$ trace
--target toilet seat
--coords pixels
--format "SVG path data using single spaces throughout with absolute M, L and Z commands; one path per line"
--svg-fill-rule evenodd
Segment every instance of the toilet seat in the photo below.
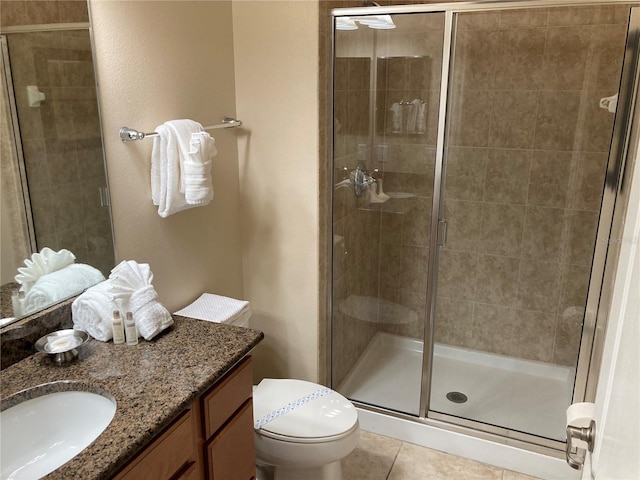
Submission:
M 359 428 L 357 412 L 352 403 L 340 394 L 321 385 L 306 381 L 289 379 L 265 379 L 254 388 L 253 397 L 254 421 L 260 423 L 260 419 L 270 419 L 255 430 L 256 434 L 285 442 L 300 443 L 321 443 L 334 441 L 352 434 L 354 430 Z

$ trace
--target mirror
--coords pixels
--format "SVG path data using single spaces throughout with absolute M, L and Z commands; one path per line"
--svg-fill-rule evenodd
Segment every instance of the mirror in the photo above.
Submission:
M 64 5 L 69 2 L 11 2 L 9 11 L 3 12 L 0 39 L 2 50 L 2 89 L 0 97 L 2 158 L 1 213 L 1 245 L 0 279 L 2 286 L 2 317 L 6 325 L 14 315 L 11 296 L 19 286 L 14 279 L 25 259 L 47 247 L 55 252 L 65 248 L 74 254 L 76 264 L 90 265 L 107 277 L 115 262 L 110 210 L 87 9 L 85 2 L 76 2 L 73 11 Z M 79 293 L 65 290 L 65 299 Z M 30 316 L 37 310 L 20 312 Z M 80 291 L 91 285 L 80 284 Z M 50 306 L 40 302 L 39 309 Z

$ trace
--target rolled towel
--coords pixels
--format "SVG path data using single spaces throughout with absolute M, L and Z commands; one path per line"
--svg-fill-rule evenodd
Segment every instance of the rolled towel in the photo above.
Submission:
M 101 272 L 93 267 L 85 264 L 71 264 L 61 269 L 44 275 L 40 277 L 26 294 L 23 304 L 23 314 L 27 314 L 41 309 L 61 300 L 71 297 L 100 282 L 105 279 Z
M 112 338 L 112 319 L 114 310 L 121 310 L 119 305 L 115 298 L 109 291 L 111 287 L 110 282 L 107 280 L 89 289 L 77 298 L 72 304 L 72 318 L 74 325 L 74 329 L 83 330 L 98 340 L 106 342 Z

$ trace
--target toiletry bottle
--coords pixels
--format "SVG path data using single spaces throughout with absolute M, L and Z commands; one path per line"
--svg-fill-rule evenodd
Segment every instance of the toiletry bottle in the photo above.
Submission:
M 123 344 L 125 341 L 124 327 L 122 319 L 119 311 L 115 310 L 113 312 L 113 320 L 112 324 L 113 336 L 113 344 Z
M 138 334 L 136 326 L 131 312 L 127 312 L 125 320 L 125 331 L 126 341 L 127 345 L 134 345 L 138 344 Z

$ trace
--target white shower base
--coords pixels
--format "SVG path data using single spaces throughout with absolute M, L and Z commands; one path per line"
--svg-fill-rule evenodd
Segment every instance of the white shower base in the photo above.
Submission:
M 497 426 L 564 441 L 565 412 L 571 401 L 574 371 L 570 368 L 473 351 L 435 344 L 430 410 L 457 416 Z M 418 415 L 423 354 L 423 342 L 414 339 L 378 332 L 337 390 L 342 394 L 358 402 L 414 415 Z M 420 423 L 365 410 L 359 409 L 360 422 L 363 429 L 534 476 L 541 478 L 580 478 L 563 460 L 527 451 L 511 446 L 471 437 Z M 458 404 L 447 400 L 446 394 L 453 391 L 461 392 L 468 396 L 467 402 Z
M 571 401 L 574 373 L 571 368 L 435 344 L 430 410 L 553 439 L 563 441 L 565 434 L 565 412 Z M 343 395 L 360 402 L 414 415 L 418 414 L 420 395 L 423 348 L 422 342 L 414 339 L 378 332 L 338 389 Z M 446 398 L 447 392 L 462 392 L 469 398 L 465 403 L 454 403 Z

